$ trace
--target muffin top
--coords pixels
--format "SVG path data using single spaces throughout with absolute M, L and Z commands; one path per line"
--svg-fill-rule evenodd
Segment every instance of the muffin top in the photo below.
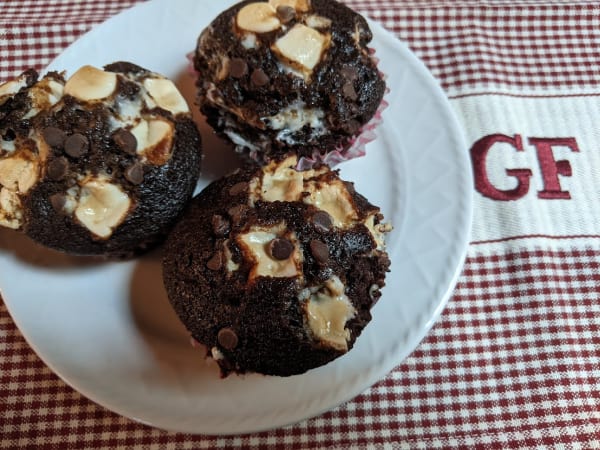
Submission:
M 224 373 L 249 371 L 277 375 L 293 375 L 326 363 L 348 351 L 370 319 L 370 309 L 379 297 L 390 262 L 385 251 L 384 236 L 392 227 L 382 222 L 380 210 L 355 191 L 352 184 L 342 181 L 336 172 L 324 167 L 300 172 L 293 169 L 297 161 L 294 156 L 278 163 L 274 162 L 258 170 L 247 169 L 228 176 L 210 185 L 195 199 L 167 241 L 164 263 L 165 285 L 173 306 L 195 340 L 206 345 Z
M 229 115 L 221 121 L 237 121 L 253 128 L 255 132 L 228 130 L 227 136 L 241 147 L 251 150 L 265 151 L 277 156 L 292 152 L 304 156 L 310 156 L 315 150 L 342 148 L 374 115 L 384 94 L 385 85 L 367 46 L 373 36 L 366 21 L 362 16 L 340 3 L 329 0 L 270 0 L 266 1 L 244 1 L 223 12 L 199 36 L 194 59 L 195 68 L 198 72 L 199 103 L 209 117 L 213 108 L 223 110 Z M 228 127 L 222 122 L 219 127 Z
M 30 70 L 0 88 L 0 225 L 24 231 L 35 240 L 51 247 L 75 253 L 90 254 L 120 252 L 152 237 L 158 232 L 156 226 L 173 220 L 190 196 L 199 173 L 200 151 L 200 137 L 184 99 L 171 81 L 157 74 L 130 63 L 120 62 L 106 66 L 104 70 L 88 66 L 81 67 L 67 81 L 61 73 L 51 72 L 38 81 L 38 74 Z M 164 203 L 164 195 L 174 195 L 170 203 Z M 154 225 L 139 225 L 143 220 L 154 221 Z

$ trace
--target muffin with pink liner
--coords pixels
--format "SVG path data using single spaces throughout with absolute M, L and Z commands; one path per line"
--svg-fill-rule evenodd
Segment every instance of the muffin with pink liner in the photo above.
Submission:
M 262 164 L 292 154 L 299 158 L 299 168 L 310 168 L 316 163 L 335 164 L 364 154 L 364 145 L 374 137 L 373 130 L 381 120 L 381 111 L 387 104 L 382 100 L 386 90 L 384 78 L 377 68 L 377 62 L 368 46 L 373 36 L 364 17 L 342 4 L 331 0 L 248 0 L 237 4 L 220 14 L 199 36 L 195 52 L 190 56 L 198 76 L 198 103 L 208 122 L 218 134 L 231 141 L 239 152 Z

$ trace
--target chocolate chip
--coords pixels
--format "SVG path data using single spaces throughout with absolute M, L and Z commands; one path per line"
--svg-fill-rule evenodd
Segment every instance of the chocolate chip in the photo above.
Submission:
M 220 215 L 214 215 L 212 218 L 212 226 L 215 236 L 220 237 L 224 237 L 228 235 L 230 230 L 230 223 L 227 219 Z
M 129 131 L 125 129 L 121 128 L 113 133 L 112 138 L 116 145 L 123 151 L 128 154 L 132 155 L 136 155 L 137 144 L 137 140 L 135 136 Z
M 269 244 L 268 248 L 269 252 L 273 259 L 282 261 L 288 259 L 292 255 L 294 248 L 293 244 L 289 240 L 281 238 L 277 238 L 272 240 Z
M 347 82 L 343 85 L 342 90 L 342 92 L 345 98 L 350 99 L 348 100 L 354 101 L 358 99 L 358 96 L 356 92 L 352 82 Z
M 358 73 L 356 68 L 349 66 L 343 66 L 340 71 L 341 76 L 345 79 L 351 82 L 356 80 L 358 77 Z
M 333 223 L 331 217 L 327 212 L 323 211 L 317 211 L 312 217 L 313 222 L 318 231 L 325 232 L 329 231 L 333 227 Z
M 140 162 L 136 162 L 128 167 L 124 174 L 125 178 L 134 185 L 138 185 L 142 183 L 144 179 L 144 171 L 143 166 Z
M 236 223 L 240 222 L 240 221 L 245 214 L 249 208 L 245 205 L 238 205 L 233 207 L 232 207 L 227 211 L 232 220 Z
M 77 159 L 87 153 L 89 145 L 89 141 L 83 134 L 76 133 L 66 138 L 64 145 L 64 149 L 67 154 Z
M 64 145 L 66 137 L 66 133 L 62 130 L 56 127 L 46 127 L 42 132 L 42 135 L 44 139 L 51 147 L 60 148 Z
M 217 271 L 221 269 L 223 265 L 223 256 L 221 252 L 217 251 L 206 264 L 206 266 L 209 270 L 213 271 Z
M 234 58 L 230 60 L 229 67 L 229 75 L 235 78 L 241 78 L 248 73 L 248 66 L 245 60 L 238 58 Z
M 329 250 L 328 246 L 324 242 L 317 240 L 311 240 L 309 246 L 310 244 L 310 249 L 311 253 L 315 259 L 318 263 L 323 264 L 327 263 L 329 259 Z
M 288 23 L 295 18 L 296 14 L 296 12 L 294 8 L 288 5 L 279 5 L 276 9 L 276 14 L 279 19 L 283 24 L 287 24 Z
M 60 212 L 62 211 L 65 205 L 67 200 L 65 195 L 60 193 L 57 193 L 52 195 L 49 199 L 51 204 L 55 211 Z
M 248 184 L 245 182 L 239 182 L 231 187 L 229 191 L 230 196 L 235 196 L 242 193 L 246 192 L 248 188 Z
M 217 338 L 219 343 L 224 349 L 228 350 L 232 350 L 236 348 L 238 344 L 238 337 L 236 333 L 230 328 L 222 328 L 218 333 Z
M 59 157 L 54 159 L 48 164 L 47 173 L 48 177 L 53 180 L 60 180 L 64 178 L 67 173 L 69 165 L 68 160 L 64 157 Z
M 257 87 L 261 87 L 269 83 L 270 80 L 266 73 L 262 70 L 262 69 L 258 68 L 254 70 L 253 71 L 251 77 L 251 81 L 253 85 Z

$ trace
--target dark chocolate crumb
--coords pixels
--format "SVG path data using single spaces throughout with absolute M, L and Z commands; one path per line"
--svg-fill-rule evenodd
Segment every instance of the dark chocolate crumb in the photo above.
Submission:
M 358 99 L 358 95 L 356 92 L 352 82 L 346 82 L 343 86 L 342 88 L 342 92 L 344 96 L 348 99 L 352 101 L 354 101 Z
M 289 240 L 281 238 L 276 238 L 271 241 L 268 246 L 269 252 L 273 259 L 282 261 L 288 259 L 292 255 L 294 248 L 293 244 Z
M 349 134 L 353 135 L 357 133 L 361 127 L 361 123 L 356 120 L 353 119 L 346 122 L 345 122 L 343 127 Z
M 356 193 L 355 189 L 354 184 L 353 182 L 344 181 L 344 184 L 347 191 L 350 195 L 354 195 Z
M 343 66 L 340 71 L 341 74 L 343 78 L 351 82 L 357 79 L 358 77 L 358 73 L 356 69 L 356 68 L 349 66 Z
M 232 350 L 236 348 L 238 344 L 238 336 L 231 328 L 227 327 L 228 328 L 223 328 L 219 331 L 217 336 L 218 342 L 224 349 L 228 350 Z

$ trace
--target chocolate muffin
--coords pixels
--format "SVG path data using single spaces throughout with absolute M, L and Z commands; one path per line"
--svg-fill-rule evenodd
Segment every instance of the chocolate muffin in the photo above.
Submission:
M 192 196 L 200 172 L 201 140 L 187 104 L 173 83 L 162 76 L 127 62 L 117 62 L 100 69 L 84 65 L 66 81 L 62 73 L 51 72 L 40 79 L 35 71 L 29 70 L 16 79 L 0 85 L 0 225 L 22 231 L 36 241 L 51 248 L 75 254 L 126 257 L 141 252 L 163 239 Z
M 332 0 L 248 0 L 235 5 L 218 16 L 199 36 L 193 59 L 194 68 L 198 73 L 198 103 L 208 122 L 219 134 L 232 142 L 238 150 L 260 163 L 289 154 L 311 161 L 327 161 L 327 154 L 334 153 L 342 160 L 351 158 L 350 147 L 380 106 L 386 87 L 382 76 L 368 47 L 372 34 L 366 20 L 360 15 L 344 5 Z
M 349 351 L 371 318 L 370 310 L 378 299 L 390 264 L 385 248 L 384 236 L 391 228 L 383 219 L 379 209 L 355 191 L 352 184 L 342 181 L 336 173 L 325 166 L 305 171 L 296 171 L 297 158 L 293 156 L 279 162 L 273 161 L 260 169 L 246 168 L 212 183 L 195 198 L 166 241 L 163 265 L 164 284 L 173 307 L 195 340 L 206 346 L 208 353 L 219 365 L 223 376 L 233 373 L 257 372 L 270 375 L 291 376 L 325 364 Z

